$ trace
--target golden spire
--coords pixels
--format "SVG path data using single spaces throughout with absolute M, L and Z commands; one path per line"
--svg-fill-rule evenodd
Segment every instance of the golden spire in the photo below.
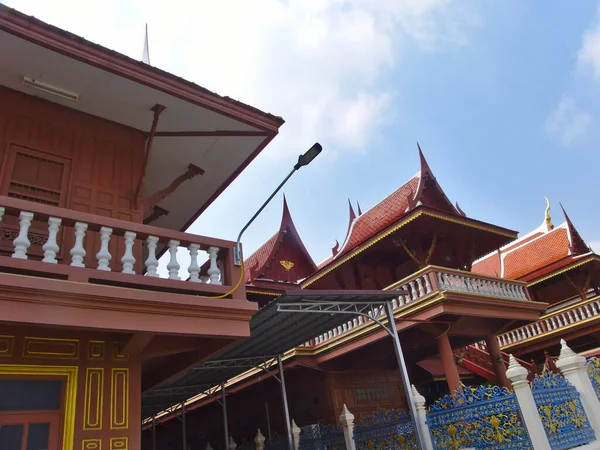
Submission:
M 554 227 L 551 220 L 550 211 L 551 208 L 549 199 L 547 197 L 543 196 L 542 197 L 546 200 L 545 219 L 545 223 L 548 231 L 552 230 Z

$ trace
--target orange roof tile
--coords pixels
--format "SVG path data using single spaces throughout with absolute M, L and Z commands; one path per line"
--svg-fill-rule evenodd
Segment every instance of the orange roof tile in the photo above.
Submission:
M 348 252 L 364 242 L 395 222 L 406 213 L 411 199 L 417 192 L 420 176 L 418 175 L 411 179 L 382 201 L 356 219 L 353 223 L 347 239 L 337 256 Z
M 502 272 L 501 263 L 501 259 L 500 255 L 497 251 L 478 261 L 472 265 L 472 272 L 473 272 L 490 276 L 499 277 Z
M 555 262 L 569 255 L 570 243 L 567 228 L 556 228 L 543 236 L 529 242 L 522 247 L 515 249 L 504 256 L 504 278 L 518 279 L 532 272 Z

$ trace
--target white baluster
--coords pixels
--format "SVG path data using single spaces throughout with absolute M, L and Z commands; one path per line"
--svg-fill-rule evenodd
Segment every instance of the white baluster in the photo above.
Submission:
M 422 281 L 420 277 L 419 276 L 416 280 L 417 285 L 418 289 L 419 297 L 420 297 L 424 296 L 425 292 L 423 286 Z
M 61 222 L 61 218 L 49 217 L 48 222 L 48 239 L 42 248 L 44 252 L 43 262 L 52 263 L 56 264 L 57 262 L 56 255 L 59 250 L 59 246 L 57 242 L 57 236 Z
M 157 270 L 159 263 L 156 257 L 156 251 L 159 238 L 155 236 L 148 236 L 146 240 L 148 256 L 145 262 L 146 276 L 153 277 L 159 277 Z
M 74 226 L 75 232 L 75 242 L 73 248 L 69 251 L 72 257 L 72 261 L 70 265 L 76 267 L 85 267 L 83 260 L 86 255 L 86 252 L 84 248 L 83 243 L 88 224 L 79 222 L 76 222 Z
M 180 266 L 177 260 L 177 252 L 180 242 L 176 240 L 170 240 L 168 243 L 168 250 L 170 254 L 170 260 L 167 266 L 167 268 L 169 275 L 169 279 L 176 280 L 181 280 L 178 274 Z
M 594 315 L 590 308 L 590 305 L 588 304 L 586 304 L 585 307 L 587 313 L 587 317 L 592 317 Z
M 426 294 L 428 294 L 432 292 L 433 291 L 429 278 L 428 274 L 424 274 L 423 277 L 425 284 Z
M 208 276 L 209 274 L 211 284 L 221 285 L 220 276 L 221 273 L 217 265 L 217 259 L 219 248 L 215 247 L 209 247 L 207 251 L 209 256 L 210 266 L 207 272 Z
M 409 282 L 411 297 L 414 301 L 415 300 L 419 298 L 417 289 L 415 288 L 414 281 L 411 281 Z
M 205 284 L 209 282 L 210 278 L 208 275 L 204 274 L 200 276 L 200 282 Z
M 5 208 L 4 207 L 0 207 L 0 222 L 2 222 L 5 212 Z
M 96 256 L 98 263 L 97 269 L 103 271 L 111 271 L 109 264 L 112 257 L 109 251 L 109 244 L 110 238 L 112 234 L 112 228 L 106 227 L 101 227 L 100 232 L 100 239 L 101 243 L 100 248 Z
M 12 255 L 13 258 L 22 259 L 28 259 L 27 250 L 30 246 L 30 242 L 28 238 L 28 231 L 31 225 L 34 214 L 29 212 L 21 212 L 19 216 L 20 221 L 19 222 L 20 228 L 18 236 L 13 240 L 14 247 L 14 251 Z
M 539 324 L 541 323 L 536 322 L 536 324 L 535 324 L 537 329 L 538 335 L 543 333 L 543 329 L 541 325 Z
M 125 248 L 123 257 L 121 258 L 121 262 L 123 265 L 122 273 L 135 274 L 135 272 L 133 268 L 136 261 L 133 252 L 134 241 L 136 237 L 136 233 L 128 231 L 124 232 Z
M 597 308 L 598 303 L 597 302 L 593 302 L 592 304 L 591 302 L 591 307 L 594 312 L 594 315 L 598 315 L 598 306 Z
M 198 252 L 200 249 L 200 245 L 193 243 L 188 246 L 188 250 L 190 255 L 190 265 L 188 269 L 190 276 L 189 281 L 197 283 L 201 282 L 199 277 L 200 267 L 197 260 L 198 256 Z

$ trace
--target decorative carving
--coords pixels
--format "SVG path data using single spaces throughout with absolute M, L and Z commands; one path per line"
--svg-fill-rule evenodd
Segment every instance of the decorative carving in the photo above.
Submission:
M 88 344 L 88 354 L 87 356 L 89 360 L 103 360 L 105 356 L 105 341 L 90 340 Z
M 117 437 L 115 438 L 111 438 L 110 441 L 110 450 L 128 450 L 128 438 L 126 437 Z
M 548 231 L 552 230 L 554 227 L 550 214 L 551 206 L 548 198 L 544 196 L 542 196 L 546 201 L 545 219 L 545 223 Z
M 128 361 L 130 355 L 123 353 L 124 345 L 126 344 L 115 342 L 113 345 L 113 353 L 112 357 L 113 361 Z
M 281 259 L 280 264 L 286 271 L 287 271 L 291 270 L 294 266 L 294 263 L 290 261 L 282 260 Z
M 129 369 L 125 368 L 112 368 L 111 373 L 110 420 L 110 429 L 128 429 L 129 405 Z
M 153 222 L 163 216 L 169 215 L 169 211 L 157 205 L 154 205 L 151 212 L 149 216 L 143 220 L 143 223 L 147 225 Z
M 189 164 L 187 170 L 181 175 L 174 179 L 168 187 L 157 192 L 143 201 L 144 211 L 154 206 L 164 199 L 170 195 L 184 182 L 193 178 L 198 175 L 203 175 L 205 172 L 205 170 L 193 164 Z
M 14 348 L 14 344 L 15 338 L 14 336 L 2 335 L 0 337 L 0 357 L 3 356 L 8 356 L 6 357 L 12 356 Z
M 82 440 L 82 450 L 102 450 L 102 440 L 97 438 L 93 438 L 95 439 L 86 439 Z
M 85 394 L 84 399 L 83 424 L 83 430 L 102 430 L 102 421 L 104 390 L 104 368 L 87 368 L 86 371 Z
M 23 347 L 23 357 L 38 358 L 69 359 L 78 359 L 79 355 L 79 341 L 74 339 L 47 338 L 25 337 Z

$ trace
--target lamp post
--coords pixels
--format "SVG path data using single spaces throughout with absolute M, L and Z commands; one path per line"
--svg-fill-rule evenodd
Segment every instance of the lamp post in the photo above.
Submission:
M 234 264 L 237 266 L 241 266 L 242 260 L 242 256 L 240 243 L 242 235 L 280 190 L 294 173 L 302 167 L 311 163 L 322 150 L 322 146 L 318 143 L 315 143 L 311 148 L 302 155 L 299 156 L 298 161 L 290 172 L 258 210 L 246 224 L 239 233 L 234 250 Z

